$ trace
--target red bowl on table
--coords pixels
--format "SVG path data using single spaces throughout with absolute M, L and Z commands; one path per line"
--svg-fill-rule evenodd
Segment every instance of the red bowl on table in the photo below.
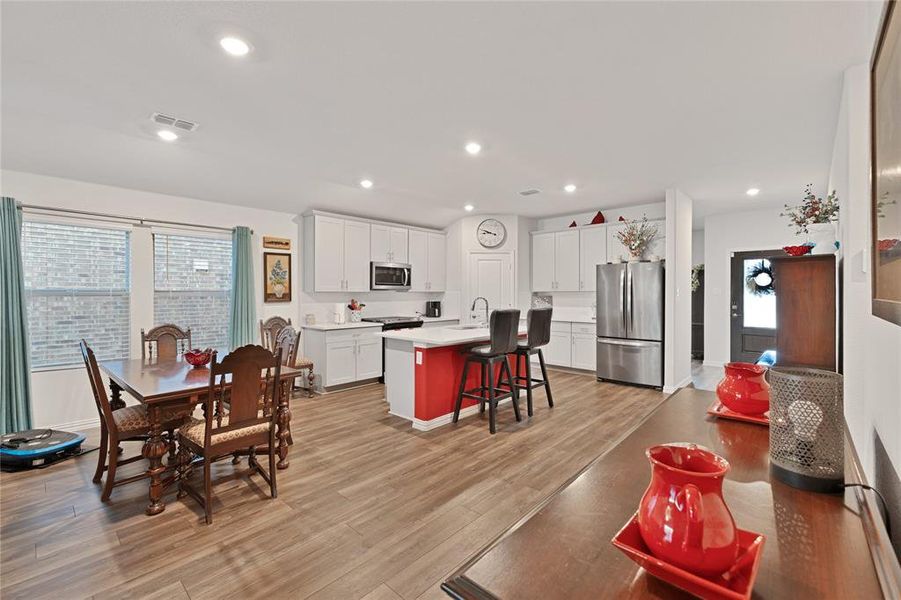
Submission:
M 213 351 L 210 347 L 206 349 L 194 349 L 183 352 L 184 359 L 195 368 L 201 368 L 210 362 Z
M 812 251 L 813 246 L 803 245 L 796 245 L 792 246 L 786 246 L 782 248 L 788 254 L 795 257 L 800 256 L 806 255 Z

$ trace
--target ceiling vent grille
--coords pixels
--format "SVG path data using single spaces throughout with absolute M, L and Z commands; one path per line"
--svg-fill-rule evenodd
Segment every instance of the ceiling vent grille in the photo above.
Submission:
M 196 123 L 161 113 L 157 112 L 152 115 L 151 119 L 158 124 L 171 127 L 185 131 L 192 132 L 196 130 L 199 125 Z
M 522 196 L 526 196 L 535 195 L 540 193 L 540 191 L 541 190 L 532 188 L 533 189 L 528 189 L 520 191 L 519 194 Z

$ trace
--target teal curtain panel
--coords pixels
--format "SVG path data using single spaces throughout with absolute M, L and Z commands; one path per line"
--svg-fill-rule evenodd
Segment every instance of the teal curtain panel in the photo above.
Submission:
M 24 278 L 21 245 L 22 213 L 13 198 L 3 197 L 0 201 L 0 433 L 4 434 L 32 428 L 28 330 L 24 286 Z
M 229 329 L 229 343 L 232 350 L 245 345 L 255 343 L 257 335 L 256 326 L 256 316 L 254 292 L 254 277 L 252 243 L 252 231 L 246 227 L 236 227 L 232 234 L 233 251 L 232 256 L 232 280 Z

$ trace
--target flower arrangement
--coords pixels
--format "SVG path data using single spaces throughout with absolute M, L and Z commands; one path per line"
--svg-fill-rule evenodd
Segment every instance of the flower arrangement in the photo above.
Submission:
M 797 235 L 809 233 L 808 226 L 816 224 L 822 224 L 834 222 L 838 219 L 839 209 L 839 203 L 834 190 L 824 199 L 815 195 L 812 191 L 812 184 L 808 184 L 805 189 L 805 194 L 801 204 L 797 206 L 784 205 L 786 212 L 779 215 L 789 217 L 789 227 L 795 227 Z
M 633 258 L 639 259 L 650 243 L 658 233 L 658 225 L 649 223 L 645 214 L 640 221 L 621 219 L 626 225 L 622 230 L 616 232 L 616 235 L 619 240 L 629 251 Z
M 691 273 L 691 291 L 694 292 L 698 290 L 700 286 L 700 276 L 704 269 L 704 263 L 693 266 Z

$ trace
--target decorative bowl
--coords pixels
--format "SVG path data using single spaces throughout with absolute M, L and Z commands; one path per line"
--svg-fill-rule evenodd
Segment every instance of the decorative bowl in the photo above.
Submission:
M 201 349 L 196 348 L 184 352 L 183 355 L 186 361 L 195 368 L 201 368 L 210 362 L 213 350 L 211 348 Z
M 784 251 L 791 256 L 802 256 L 808 254 L 812 251 L 813 246 L 803 245 L 796 245 L 792 246 L 787 246 L 783 247 Z

